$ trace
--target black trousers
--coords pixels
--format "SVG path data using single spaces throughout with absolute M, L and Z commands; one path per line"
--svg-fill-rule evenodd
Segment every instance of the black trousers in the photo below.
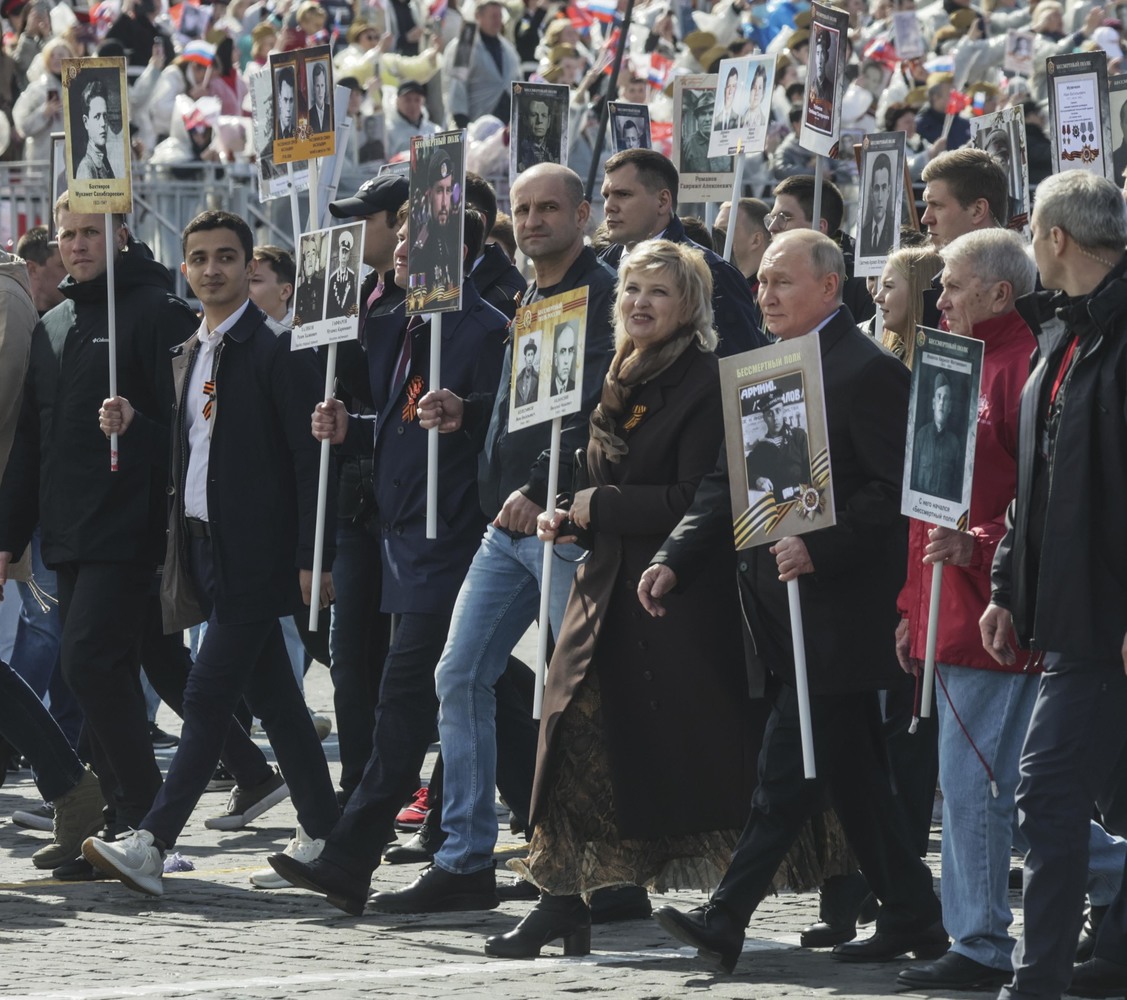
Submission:
M 191 563 L 199 598 L 209 613 L 208 627 L 184 689 L 181 739 L 163 786 L 141 825 L 168 848 L 174 844 L 212 776 L 228 733 L 233 728 L 232 713 L 244 695 L 251 710 L 261 719 L 289 788 L 299 821 L 311 838 L 325 838 L 340 815 L 324 753 L 293 673 L 277 618 L 237 624 L 219 622 L 211 605 L 214 592 L 214 564 L 210 538 L 192 538 Z
M 1127 682 L 1122 661 L 1093 662 L 1048 654 L 1022 752 L 1016 802 L 1020 829 L 1028 844 L 1024 873 L 1023 905 L 1024 931 L 1013 953 L 1014 979 L 999 995 L 1003 998 L 1059 998 L 1069 985 L 1087 883 L 1089 826 L 1094 805 L 1127 742 Z M 1117 932 L 1127 939 L 1122 891 L 1104 921 L 1111 920 L 1106 939 L 1102 927 L 1099 941 L 1112 941 Z
M 450 623 L 450 611 L 443 614 L 410 613 L 394 616 L 393 638 L 383 670 L 373 732 L 371 755 L 360 782 L 350 796 L 341 819 L 327 841 L 322 858 L 365 880 L 378 865 L 384 845 L 392 838 L 394 820 L 406 797 L 413 791 L 434 732 L 438 709 L 434 672 L 445 645 Z
M 823 808 L 827 792 L 872 890 L 882 902 L 877 930 L 910 931 L 922 929 L 940 920 L 941 906 L 933 890 L 930 871 L 916 853 L 900 801 L 892 792 L 882 734 L 882 722 L 877 692 L 811 696 L 811 714 L 817 778 L 804 779 L 797 701 L 794 689 L 782 684 L 776 694 L 758 763 L 759 784 L 752 798 L 751 811 L 727 871 L 713 897 L 746 923 L 769 890 L 774 876 L 805 820 Z
M 99 780 L 115 829 L 136 828 L 149 809 L 161 785 L 161 773 L 155 761 L 149 732 L 146 706 L 139 676 L 140 650 L 146 610 L 155 569 L 150 563 L 65 563 L 56 566 L 62 632 L 59 658 L 63 675 L 85 715 L 83 744 L 89 748 L 89 758 Z
M 180 633 L 164 635 L 159 594 L 153 594 L 148 599 L 141 650 L 141 663 L 154 690 L 176 715 L 183 719 L 183 698 L 193 661 Z M 252 788 L 268 779 L 272 773 L 269 762 L 242 725 L 233 724 L 229 729 L 220 754 L 220 760 L 242 788 Z

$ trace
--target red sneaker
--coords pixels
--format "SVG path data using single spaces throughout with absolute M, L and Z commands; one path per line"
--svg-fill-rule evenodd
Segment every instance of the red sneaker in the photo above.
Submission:
M 411 803 L 406 806 L 397 814 L 395 824 L 396 828 L 402 831 L 414 831 L 419 829 L 424 822 L 428 806 L 429 792 L 428 788 L 423 787 L 416 792 Z

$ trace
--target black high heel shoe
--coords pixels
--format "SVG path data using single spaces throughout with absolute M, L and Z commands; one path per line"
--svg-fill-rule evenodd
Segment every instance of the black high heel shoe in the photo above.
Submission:
M 520 959 L 538 957 L 542 947 L 555 940 L 563 938 L 564 956 L 581 957 L 590 953 L 591 914 L 588 907 L 579 896 L 553 896 L 543 892 L 538 903 L 512 931 L 487 938 L 484 947 L 485 954 L 495 957 Z

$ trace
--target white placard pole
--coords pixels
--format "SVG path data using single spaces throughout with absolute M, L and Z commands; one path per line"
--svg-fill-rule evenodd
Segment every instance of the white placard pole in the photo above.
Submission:
M 308 191 L 309 207 L 309 230 L 315 230 L 320 229 L 319 200 L 320 163 L 319 158 L 312 158 L 308 161 L 309 169 L 309 187 Z
M 919 716 L 923 718 L 930 717 L 934 685 L 938 623 L 939 621 L 943 563 L 935 563 L 932 570 L 928 625 L 926 637 L 925 659 Z
M 428 431 L 426 519 L 426 538 L 432 540 L 437 538 L 439 445 L 439 431 L 436 425 Z M 430 363 L 428 391 L 435 391 L 441 388 L 441 358 L 442 314 L 434 312 L 431 316 Z
M 874 332 L 874 339 L 879 343 L 883 343 L 883 312 L 878 304 L 875 311 L 873 328 Z M 877 277 L 877 289 L 879 293 L 881 278 Z
M 113 213 L 107 213 L 104 215 L 107 295 L 109 394 L 111 398 L 118 395 L 116 355 L 116 307 L 115 274 L 116 241 L 113 226 Z M 111 457 L 111 472 L 119 472 L 119 442 L 118 435 L 115 431 L 110 437 Z
M 327 193 L 327 202 L 331 204 L 335 200 L 343 170 L 352 127 L 352 122 L 347 120 L 338 127 L 337 133 L 336 152 L 334 158 L 334 166 Z
M 795 671 L 795 684 L 798 707 L 805 779 L 812 779 L 816 777 L 811 715 L 800 596 L 798 580 L 793 578 L 787 582 Z
M 821 230 L 823 183 L 823 156 L 819 154 L 815 157 L 814 189 L 812 210 L 813 214 L 810 220 L 810 226 L 816 233 Z
M 537 657 L 535 665 L 535 680 L 533 718 L 539 721 L 542 713 L 544 688 L 546 679 L 548 638 L 552 625 L 550 617 L 551 595 L 551 583 L 554 542 L 545 542 L 544 547 L 540 591 L 540 608 L 539 612 Z M 555 503 L 558 487 L 561 441 L 562 417 L 555 417 L 552 422 L 549 469 L 547 487 L 546 508 L 549 515 L 555 511 Z
M 324 538 L 326 527 L 327 499 L 331 450 L 330 440 L 324 439 L 321 443 L 321 447 L 316 515 L 311 594 L 309 618 L 309 630 L 314 633 L 318 630 L 321 576 L 323 570 L 324 550 Z M 337 358 L 337 343 L 327 345 L 326 354 L 326 373 L 324 399 L 333 398 L 335 387 L 335 373 Z
M 738 147 L 735 157 L 735 166 L 730 209 L 723 256 L 725 260 L 731 263 L 734 244 L 735 231 L 737 223 L 745 158 L 741 142 Z
M 289 192 L 294 244 L 294 255 L 299 267 L 301 262 L 300 251 L 300 238 L 301 228 L 299 195 L 296 185 L 296 175 L 292 161 L 286 164 L 289 183 Z

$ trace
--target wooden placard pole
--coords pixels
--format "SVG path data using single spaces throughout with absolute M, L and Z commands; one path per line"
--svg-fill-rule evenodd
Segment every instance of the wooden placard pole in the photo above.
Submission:
M 116 245 L 112 212 L 104 215 L 106 266 L 108 339 L 109 391 L 110 398 L 117 397 L 118 391 L 116 353 L 116 307 L 115 274 Z M 117 432 L 113 432 L 110 437 L 111 457 L 111 472 L 119 472 L 119 440 Z
M 432 540 L 437 538 L 438 501 L 439 430 L 436 425 L 428 431 L 426 519 L 426 538 Z M 441 388 L 441 361 L 442 313 L 433 313 L 430 318 L 431 328 L 430 351 L 429 390 L 433 391 Z
M 546 679 L 548 638 L 552 626 L 550 615 L 554 541 L 544 542 L 543 558 L 540 591 L 540 608 L 539 612 L 537 657 L 535 665 L 535 681 L 533 719 L 540 720 L 542 712 L 544 688 Z M 562 417 L 555 417 L 552 424 L 546 506 L 549 513 L 554 512 L 556 494 L 558 490 L 562 421 Z

